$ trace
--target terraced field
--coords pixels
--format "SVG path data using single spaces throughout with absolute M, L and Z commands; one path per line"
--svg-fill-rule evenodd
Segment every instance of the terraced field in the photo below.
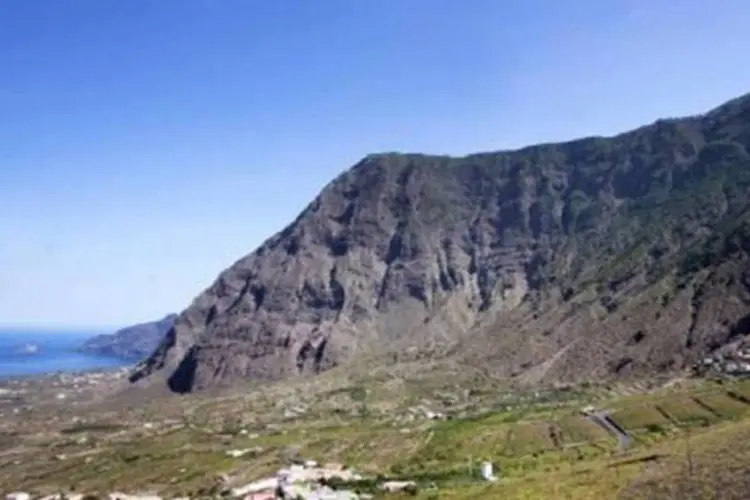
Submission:
M 706 382 L 692 387 L 605 399 L 592 395 L 591 401 L 602 409 L 611 409 L 611 418 L 636 438 L 625 452 L 618 451 L 617 440 L 579 412 L 587 398 L 511 405 L 514 408 L 465 412 L 448 420 L 402 419 L 387 412 L 376 412 L 379 403 L 370 395 L 359 395 L 349 414 L 329 413 L 330 400 L 321 399 L 325 411 L 316 412 L 314 403 L 304 415 L 287 419 L 272 418 L 279 410 L 246 396 L 202 402 L 183 412 L 183 419 L 165 424 L 157 406 L 139 410 L 138 416 L 113 423 L 110 417 L 100 422 L 48 424 L 44 441 L 36 434 L 18 434 L 0 456 L 0 472 L 4 489 L 51 493 L 59 491 L 150 491 L 167 496 L 199 493 L 215 483 L 217 474 L 226 474 L 236 484 L 263 477 L 296 457 L 349 464 L 367 476 L 418 481 L 422 489 L 419 498 L 612 498 L 658 498 L 652 484 L 642 478 L 663 475 L 665 482 L 679 480 L 689 439 L 694 461 L 710 472 L 714 461 L 700 457 L 710 456 L 712 439 L 729 442 L 750 433 L 750 382 L 719 384 Z M 479 475 L 479 462 L 492 461 L 501 480 L 487 484 Z M 243 457 L 229 457 L 225 451 L 232 449 L 250 449 Z M 363 403 L 373 410 L 360 412 Z

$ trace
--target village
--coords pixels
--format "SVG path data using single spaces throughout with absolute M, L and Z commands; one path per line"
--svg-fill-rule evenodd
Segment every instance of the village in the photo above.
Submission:
M 746 344 L 742 344 L 734 350 L 705 357 L 698 365 L 694 366 L 694 371 L 700 374 L 707 373 L 711 373 L 724 374 L 732 376 L 750 376 L 750 345 Z
M 416 495 L 419 491 L 419 486 L 415 481 L 375 480 L 366 478 L 352 469 L 341 464 L 330 463 L 322 465 L 313 460 L 307 460 L 302 463 L 293 463 L 288 467 L 280 469 L 274 476 L 264 478 L 236 487 L 218 487 L 207 493 L 206 498 L 231 498 L 245 500 L 366 500 L 376 498 L 377 493 Z M 149 494 L 129 494 L 118 492 L 112 492 L 103 497 L 91 494 L 80 493 L 72 494 L 57 494 L 37 497 L 25 492 L 13 492 L 6 495 L 5 500 L 96 500 L 102 498 L 109 500 L 162 500 L 161 496 Z M 497 480 L 491 462 L 482 462 L 480 470 L 481 477 L 486 481 L 493 482 Z M 190 500 L 189 497 L 177 497 L 172 500 Z

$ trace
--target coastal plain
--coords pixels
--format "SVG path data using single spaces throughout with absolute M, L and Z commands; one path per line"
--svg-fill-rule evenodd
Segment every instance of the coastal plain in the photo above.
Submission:
M 611 385 L 523 389 L 481 376 L 479 371 L 454 366 L 452 376 L 448 366 L 427 374 L 376 372 L 368 378 L 353 379 L 326 373 L 318 377 L 182 397 L 158 395 L 135 404 L 125 382 L 126 370 L 18 379 L 3 382 L 0 392 L 0 489 L 5 495 L 25 491 L 37 498 L 52 495 L 92 495 L 103 498 L 118 492 L 133 496 L 211 498 L 230 495 L 244 485 L 273 475 L 280 468 L 307 461 L 337 464 L 357 472 L 361 478 L 346 487 L 364 498 L 414 495 L 419 498 L 743 498 L 750 478 L 743 472 L 750 450 L 738 445 L 750 436 L 750 381 L 728 377 L 660 379 L 649 382 L 623 381 Z M 600 408 L 633 439 L 624 450 L 616 437 L 597 424 L 581 409 Z M 379 486 L 388 480 L 415 483 L 415 491 L 386 493 Z M 492 463 L 496 480 L 488 481 L 480 471 L 482 462 Z

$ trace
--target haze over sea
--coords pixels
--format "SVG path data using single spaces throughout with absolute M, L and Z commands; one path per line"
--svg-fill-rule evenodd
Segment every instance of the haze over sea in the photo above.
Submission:
M 78 332 L 45 330 L 23 331 L 8 329 L 0 329 L 0 379 L 9 377 L 61 372 L 78 372 L 109 368 L 114 368 L 127 365 L 129 361 L 117 358 L 95 355 L 76 351 L 86 339 L 92 336 L 92 332 Z

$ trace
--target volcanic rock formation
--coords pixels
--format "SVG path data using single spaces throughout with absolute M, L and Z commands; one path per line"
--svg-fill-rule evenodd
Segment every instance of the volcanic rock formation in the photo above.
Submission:
M 173 392 L 190 392 L 244 379 L 275 380 L 295 374 L 314 374 L 365 356 L 382 355 L 384 360 L 450 356 L 477 363 L 490 363 L 498 373 L 532 379 L 581 379 L 624 373 L 679 369 L 698 356 L 750 331 L 750 210 L 750 95 L 745 95 L 700 116 L 660 121 L 611 138 L 592 137 L 559 144 L 544 144 L 511 151 L 455 157 L 395 153 L 370 155 L 331 182 L 290 225 L 228 268 L 180 314 L 156 351 L 132 373 L 131 381 L 164 380 Z
M 96 354 L 111 356 L 140 361 L 150 355 L 160 344 L 164 336 L 172 326 L 177 316 L 176 314 L 170 314 L 159 320 L 130 326 L 109 334 L 97 335 L 85 341 L 80 351 Z

